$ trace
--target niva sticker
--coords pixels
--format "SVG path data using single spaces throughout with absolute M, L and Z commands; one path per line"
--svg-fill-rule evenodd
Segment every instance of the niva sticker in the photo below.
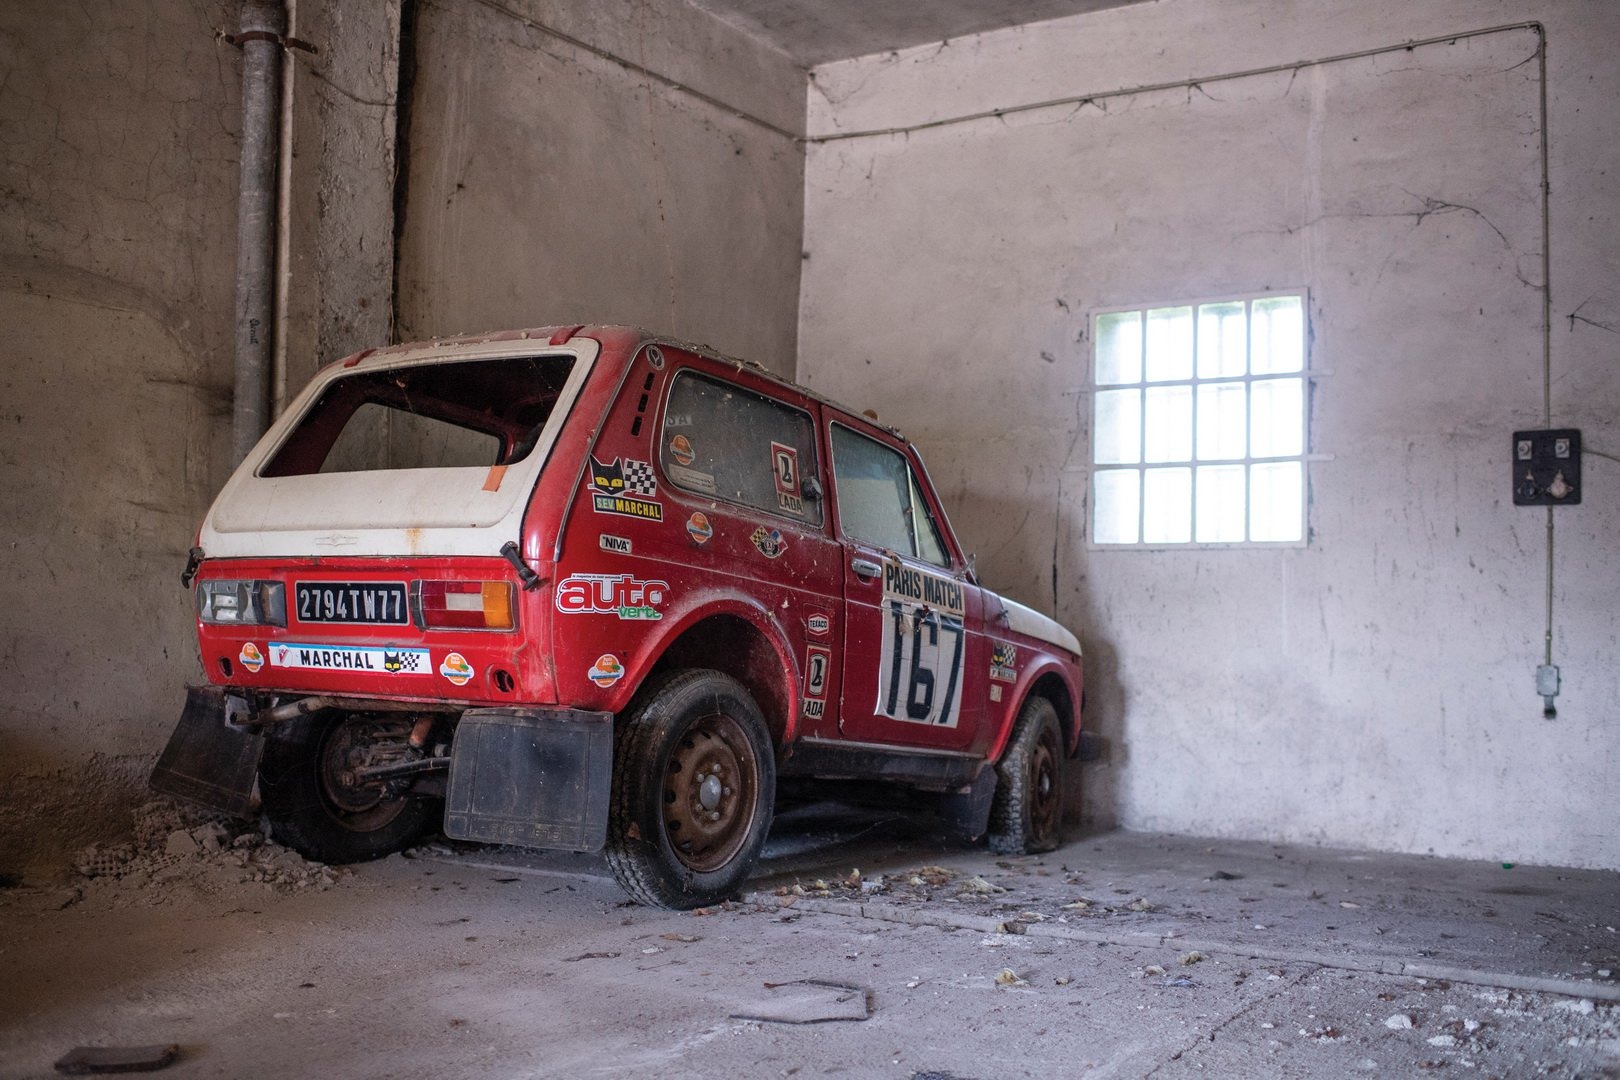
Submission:
M 243 644 L 239 653 L 238 659 L 242 666 L 251 673 L 255 673 L 264 665 L 265 658 L 254 642 L 248 642 Z
M 611 652 L 601 655 L 587 673 L 589 678 L 597 685 L 604 688 L 611 686 L 623 676 L 624 672 L 621 662 Z
M 600 534 L 599 541 L 601 550 L 619 554 L 628 555 L 632 553 L 632 543 L 629 539 L 608 534 Z
M 668 583 L 661 580 L 639 580 L 628 574 L 574 574 L 560 582 L 556 587 L 555 603 L 557 610 L 565 614 L 610 614 L 627 621 L 656 621 L 663 617 L 658 608 L 665 600 L 669 591 Z
M 779 557 L 787 549 L 787 543 L 780 530 L 776 529 L 767 529 L 761 526 L 752 533 L 750 539 L 753 544 L 766 558 L 774 560 Z
M 464 685 L 472 679 L 475 673 L 473 668 L 459 652 L 452 652 L 446 655 L 439 668 L 439 673 L 455 685 L 460 686 Z
M 701 546 L 707 543 L 713 536 L 713 529 L 708 518 L 702 511 L 695 512 L 689 517 L 686 527 L 689 536 L 695 544 Z

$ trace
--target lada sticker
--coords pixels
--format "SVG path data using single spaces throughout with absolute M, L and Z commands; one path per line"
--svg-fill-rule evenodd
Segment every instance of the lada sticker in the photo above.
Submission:
M 800 487 L 797 449 L 772 440 L 771 447 L 774 483 L 780 508 L 786 512 L 802 516 L 803 508 Z
M 807 649 L 805 669 L 805 696 L 801 703 L 802 714 L 808 719 L 820 719 L 824 714 L 828 675 L 831 665 L 831 650 L 823 646 L 809 645 Z

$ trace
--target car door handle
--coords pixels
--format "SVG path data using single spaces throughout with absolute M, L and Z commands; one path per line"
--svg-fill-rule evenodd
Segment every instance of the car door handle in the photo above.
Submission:
M 881 566 L 877 563 L 867 559 L 857 557 L 851 561 L 851 569 L 859 576 L 865 578 L 874 578 L 882 572 Z

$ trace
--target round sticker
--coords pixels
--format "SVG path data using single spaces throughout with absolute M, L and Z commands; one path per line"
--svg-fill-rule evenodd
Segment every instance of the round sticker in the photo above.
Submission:
M 690 466 L 695 459 L 695 451 L 689 439 L 683 434 L 676 434 L 670 442 L 670 449 L 673 456 L 678 463 L 683 466 Z
M 785 550 L 787 545 L 782 533 L 776 529 L 767 530 L 763 526 L 756 529 L 750 538 L 755 547 L 768 559 L 777 559 Z
M 606 688 L 617 682 L 623 675 L 623 667 L 617 657 L 609 653 L 600 656 L 588 673 L 589 678 L 600 687 Z
M 264 665 L 264 656 L 253 642 L 247 642 L 242 647 L 239 653 L 239 662 L 250 672 L 255 673 Z
M 451 652 L 444 659 L 439 670 L 440 674 L 454 684 L 460 686 L 470 681 L 474 674 L 474 669 L 459 652 Z
M 662 370 L 665 364 L 665 358 L 659 347 L 655 345 L 652 345 L 647 348 L 646 355 L 649 365 L 655 370 Z
M 709 541 L 713 534 L 713 529 L 706 515 L 702 512 L 694 512 L 690 517 L 686 526 L 687 531 L 693 542 L 701 546 Z

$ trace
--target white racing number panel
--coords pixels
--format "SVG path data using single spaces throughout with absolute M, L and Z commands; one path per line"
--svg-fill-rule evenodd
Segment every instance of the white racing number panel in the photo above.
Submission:
M 885 562 L 883 573 L 882 630 L 876 714 L 896 720 L 954 728 L 958 724 L 965 666 L 966 641 L 962 585 L 947 577 L 928 573 L 891 559 Z

